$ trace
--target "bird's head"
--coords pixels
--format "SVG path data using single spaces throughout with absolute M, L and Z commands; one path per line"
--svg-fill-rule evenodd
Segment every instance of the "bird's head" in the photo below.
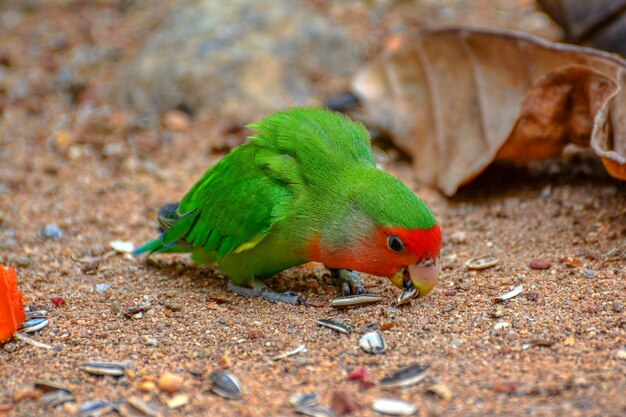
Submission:
M 370 168 L 359 173 L 358 181 L 353 181 L 354 186 L 349 190 L 349 204 L 338 216 L 324 224 L 319 237 L 312 248 L 313 259 L 322 262 L 329 267 L 349 269 L 374 275 L 387 277 L 397 287 L 405 291 L 413 291 L 418 298 L 428 294 L 436 284 L 440 269 L 439 258 L 442 241 L 441 230 L 428 206 L 398 179 L 378 169 Z

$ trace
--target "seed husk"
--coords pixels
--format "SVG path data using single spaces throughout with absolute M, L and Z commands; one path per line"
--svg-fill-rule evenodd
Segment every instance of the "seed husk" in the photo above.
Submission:
M 293 350 L 282 353 L 272 358 L 273 361 L 275 361 L 283 359 L 297 354 L 301 352 L 306 351 L 306 346 L 303 344 L 294 349 Z
M 211 383 L 211 390 L 215 393 L 223 397 L 230 399 L 242 399 L 242 393 L 240 383 L 236 377 L 224 371 L 216 371 L 210 375 L 209 379 Z
M 36 311 L 31 311 L 25 312 L 25 315 L 27 319 L 45 318 L 47 315 L 48 314 L 46 310 L 34 310 Z
M 52 381 L 42 380 L 37 380 L 34 384 L 35 388 L 43 391 L 44 392 L 56 391 L 57 390 L 64 391 L 71 394 L 71 390 L 67 387 L 60 384 Z
M 95 362 L 83 363 L 79 365 L 81 370 L 94 375 L 123 376 L 127 370 L 132 366 L 132 362 L 128 361 L 122 362 Z
M 152 417 L 157 417 L 161 416 L 161 412 L 159 408 L 155 405 L 146 402 L 138 398 L 133 397 L 126 400 L 126 403 L 122 404 L 120 408 L 120 413 L 124 416 L 134 416 L 138 415 Z
M 312 407 L 320 403 L 320 398 L 319 394 L 314 392 L 308 393 L 297 393 L 290 396 L 289 401 L 292 406 L 297 407 Z
M 513 290 L 506 293 L 495 298 L 498 301 L 504 301 L 515 297 L 521 293 L 523 289 L 523 287 L 524 286 L 520 285 L 516 287 Z
M 388 415 L 399 416 L 412 415 L 416 413 L 418 409 L 417 406 L 411 403 L 399 400 L 393 399 L 378 399 L 374 401 L 372 406 L 373 410 L 379 413 Z
M 320 326 L 329 328 L 344 334 L 350 334 L 352 331 L 352 326 L 341 323 L 333 320 L 327 319 L 320 319 L 315 322 Z
M 109 413 L 114 410 L 113 404 L 107 401 L 101 400 L 96 400 L 83 403 L 79 408 L 79 415 L 85 417 L 95 417 L 104 415 Z
M 471 259 L 466 262 L 466 265 L 469 269 L 480 270 L 492 267 L 496 265 L 499 261 L 497 257 L 493 255 L 483 255 L 485 256 L 476 257 Z
M 34 318 L 23 323 L 18 331 L 26 333 L 30 333 L 38 331 L 45 327 L 49 324 L 49 320 L 44 318 Z
M 354 308 L 379 302 L 384 298 L 380 295 L 372 294 L 359 294 L 357 295 L 352 295 L 340 297 L 331 300 L 331 306 L 340 309 Z
M 64 390 L 55 390 L 44 393 L 42 396 L 42 401 L 45 407 L 54 408 L 66 403 L 75 401 L 75 400 L 72 394 Z
M 148 301 L 147 302 L 137 305 L 133 306 L 125 307 L 122 309 L 122 313 L 126 318 L 130 318 L 139 313 L 145 312 L 147 310 L 151 307 L 151 303 L 152 302 Z
M 418 297 L 419 293 L 419 289 L 414 288 L 413 289 L 407 290 L 402 293 L 398 298 L 397 303 L 397 305 L 402 305 L 407 304 L 411 300 Z
M 335 417 L 334 413 L 330 410 L 325 408 L 308 406 L 298 406 L 293 409 L 298 413 L 309 416 L 314 417 Z
M 359 346 L 366 352 L 372 354 L 379 354 L 385 352 L 387 348 L 386 342 L 382 336 L 379 332 L 370 332 L 365 334 L 360 338 L 359 342 Z
M 426 388 L 427 391 L 433 394 L 438 396 L 444 400 L 447 401 L 451 400 L 453 398 L 453 394 L 451 390 L 445 385 L 440 383 L 436 383 L 431 385 Z
M 391 375 L 380 380 L 381 388 L 386 389 L 397 387 L 404 387 L 414 385 L 422 381 L 427 373 L 428 366 L 418 364 L 414 364 L 399 370 Z

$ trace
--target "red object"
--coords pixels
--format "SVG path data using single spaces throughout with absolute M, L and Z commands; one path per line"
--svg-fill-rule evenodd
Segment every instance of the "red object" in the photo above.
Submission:
M 64 305 L 65 305 L 66 302 L 64 298 L 60 297 L 57 296 L 50 299 L 50 300 L 55 306 L 60 307 Z
M 25 320 L 25 314 L 22 302 L 23 298 L 23 294 L 17 287 L 18 280 L 15 268 L 12 265 L 7 272 L 1 264 L 0 266 L 0 343 L 5 342 L 11 339 L 13 335 Z
M 371 388 L 375 386 L 375 383 L 369 380 L 369 372 L 365 368 L 361 368 L 348 374 L 347 377 L 348 379 L 358 381 L 363 389 Z

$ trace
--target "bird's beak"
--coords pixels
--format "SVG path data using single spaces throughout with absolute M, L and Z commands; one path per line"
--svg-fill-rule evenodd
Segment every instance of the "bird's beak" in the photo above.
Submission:
M 436 284 L 440 270 L 440 264 L 436 258 L 427 257 L 419 261 L 417 264 L 407 267 L 401 269 L 389 279 L 395 286 L 405 291 L 402 297 L 406 298 L 405 294 L 411 293 L 415 293 L 413 298 L 426 296 L 433 288 Z

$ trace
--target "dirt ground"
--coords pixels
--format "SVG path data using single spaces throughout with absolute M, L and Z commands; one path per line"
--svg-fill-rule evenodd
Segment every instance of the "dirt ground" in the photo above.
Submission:
M 242 138 L 218 121 L 197 123 L 173 112 L 159 126 L 148 130 L 134 126 L 129 115 L 110 97 L 118 67 L 129 59 L 168 10 L 136 6 L 124 1 L 78 2 L 0 2 L 0 72 L 3 88 L 0 105 L 0 262 L 17 265 L 21 288 L 32 305 L 48 310 L 50 325 L 30 337 L 55 348 L 50 350 L 15 341 L 0 346 L 0 417 L 74 415 L 81 403 L 98 399 L 116 401 L 137 396 L 159 407 L 167 416 L 293 416 L 288 397 L 301 392 L 319 392 L 324 407 L 351 403 L 354 416 L 375 416 L 370 406 L 376 398 L 400 398 L 419 405 L 419 416 L 515 415 L 626 416 L 626 185 L 607 176 L 595 158 L 577 155 L 528 167 L 493 167 L 451 200 L 412 180 L 409 163 L 394 152 L 387 168 L 411 186 L 432 208 L 444 231 L 441 281 L 430 296 L 396 310 L 397 291 L 386 279 L 366 276 L 367 290 L 385 297 L 378 305 L 339 312 L 328 304 L 338 293 L 321 265 L 307 265 L 284 272 L 269 283 L 276 289 L 298 291 L 311 305 L 296 307 L 243 298 L 229 292 L 220 270 L 195 266 L 184 256 L 155 256 L 149 260 L 119 255 L 83 264 L 75 259 L 105 254 L 114 239 L 142 244 L 156 235 L 155 211 L 161 204 L 179 199 L 205 169 L 221 157 L 228 145 Z M 473 23 L 509 26 L 530 25 L 529 31 L 553 36 L 558 32 L 532 11 L 532 2 L 448 1 L 451 6 L 464 4 L 463 17 Z M 430 367 L 423 382 L 405 389 L 381 390 L 378 381 L 398 368 L 416 363 Z M 45 408 L 33 382 L 44 378 L 70 386 L 76 401 L 54 410 Z M 242 400 L 227 400 L 208 391 L 208 374 L 222 368 L 240 378 L 245 393 Z M 125 377 L 97 377 L 79 371 L 78 364 L 94 359 L 134 362 Z M 172 394 L 139 389 L 168 371 L 183 376 L 179 408 L 167 406 Z M 367 355 L 357 346 L 360 335 L 379 328 L 390 348 L 382 355 Z M 498 256 L 497 266 L 481 271 L 467 271 L 466 260 L 486 253 Z M 315 325 L 320 318 L 340 319 L 357 327 L 349 336 Z M 330 16 L 355 27 L 349 16 L 367 5 L 358 1 L 348 8 L 328 7 Z M 422 1 L 417 25 L 437 17 L 431 1 Z M 149 302 L 150 306 L 141 317 L 125 318 L 123 308 Z M 374 386 L 347 379 L 348 373 L 365 368 Z M 64 233 L 59 239 L 42 239 L 41 228 L 56 224 Z M 271 358 L 304 343 L 307 351 L 276 362 Z M 498 304 L 493 298 L 523 284 L 521 295 Z M 432 384 L 447 386 L 453 397 L 443 398 L 428 391 Z M 63 77 L 52 76 L 71 61 L 80 72 Z M 539 257 L 552 265 L 546 270 L 530 270 L 529 263 Z M 372 28 L 367 43 L 394 31 L 388 28 Z M 66 303 L 58 308 L 49 300 L 61 296 Z M 111 286 L 102 293 L 93 290 L 98 283 Z M 400 2 L 395 11 L 402 16 L 406 2 Z M 315 1 L 316 8 L 329 2 Z

